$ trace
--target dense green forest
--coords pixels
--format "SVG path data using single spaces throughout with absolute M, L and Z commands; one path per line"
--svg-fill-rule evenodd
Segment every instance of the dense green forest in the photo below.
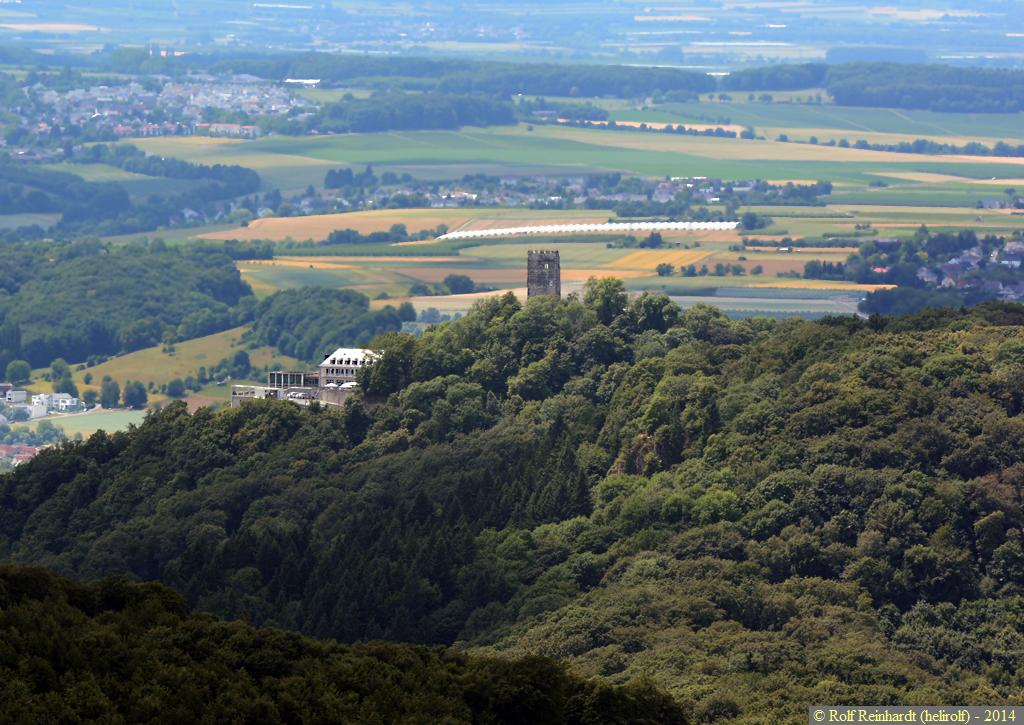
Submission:
M 124 723 L 158 722 L 343 723 L 424 722 L 467 723 L 526 722 L 578 725 L 613 723 L 685 724 L 684 712 L 667 695 L 644 683 L 622 687 L 577 677 L 556 661 L 535 656 L 514 660 L 465 655 L 454 650 L 388 643 L 348 645 L 312 640 L 290 632 L 217 621 L 213 616 L 190 613 L 181 596 L 159 584 L 137 584 L 114 578 L 90 585 L 76 584 L 40 569 L 0 565 L 0 718 L 7 722 L 91 722 Z
M 389 93 L 376 95 L 365 99 L 353 99 L 327 104 L 318 112 L 300 121 L 283 118 L 270 118 L 263 121 L 264 130 L 292 134 L 305 134 L 311 131 L 337 133 L 403 130 L 455 129 L 466 126 L 512 125 L 518 121 L 511 103 L 476 95 L 457 95 L 442 93 Z
M 605 96 L 631 97 L 657 89 L 688 94 L 714 90 L 716 81 L 703 73 L 670 68 L 573 64 L 477 62 L 469 63 L 460 59 L 334 55 L 322 53 L 304 53 L 269 57 L 265 54 L 224 58 L 213 56 L 189 58 L 182 64 L 176 59 L 160 63 L 169 72 L 191 65 L 205 65 L 213 72 L 242 72 L 273 79 L 294 78 L 319 78 L 330 85 L 346 85 L 358 81 L 370 81 L 380 86 L 439 91 L 447 93 L 481 93 L 508 96 L 517 94 L 555 96 Z M 139 57 L 142 66 L 152 61 Z
M 992 703 L 1019 698 L 1024 624 L 1024 422 L 1024 307 L 994 303 L 897 319 L 730 320 L 708 306 L 681 311 L 663 295 L 628 298 L 619 281 L 590 282 L 581 299 L 536 298 L 523 307 L 510 294 L 481 301 L 466 318 L 430 329 L 420 338 L 391 332 L 374 342 L 384 356 L 362 379 L 370 405 L 354 402 L 338 412 L 261 401 L 216 413 L 172 404 L 134 430 L 49 449 L 0 480 L 0 556 L 91 579 L 114 573 L 170 584 L 197 608 L 228 617 L 352 641 L 385 638 L 515 656 L 538 654 L 566 660 L 574 672 L 625 682 L 648 674 L 701 721 L 804 721 L 807 702 Z
M 206 187 L 205 194 L 220 198 L 229 198 L 258 191 L 261 183 L 259 175 L 251 169 L 236 165 L 203 165 L 147 153 L 129 143 L 116 144 L 94 144 L 85 148 L 74 160 L 85 163 L 101 163 L 115 166 L 129 172 L 151 176 L 177 179 L 206 180 L 214 183 Z
M 12 332 L 0 335 L 0 362 L 23 358 L 36 367 L 47 365 L 56 358 L 82 363 L 90 356 L 123 353 L 168 341 L 188 339 L 226 329 L 249 319 L 256 301 L 228 255 L 214 247 L 202 246 L 171 250 L 161 244 L 114 246 L 92 240 L 59 245 L 39 243 L 8 246 L 0 254 L 5 272 L 0 281 L 5 294 L 0 300 L 0 325 Z
M 965 112 L 1016 112 L 1024 110 L 1024 71 L 899 62 L 856 62 L 777 65 L 739 70 L 719 79 L 689 70 L 659 67 L 483 62 L 470 65 L 459 59 L 354 56 L 317 53 L 247 56 L 192 55 L 182 58 L 153 58 L 143 52 L 124 49 L 111 55 L 102 55 L 92 60 L 106 70 L 178 74 L 201 68 L 215 72 L 242 72 L 277 80 L 289 77 L 322 79 L 327 85 L 349 85 L 357 81 L 383 88 L 482 94 L 510 97 L 519 94 L 527 95 L 635 98 L 646 94 L 678 98 L 721 90 L 762 91 L 826 88 L 839 105 L 904 108 Z
M 892 63 L 854 63 L 835 65 L 813 63 L 801 65 L 782 65 L 740 70 L 722 79 L 723 89 L 749 91 L 825 88 L 839 105 L 917 109 L 950 112 L 1018 112 L 1024 110 L 1024 71 L 957 67 L 945 65 L 920 65 Z
M 390 305 L 376 311 L 369 310 L 369 299 L 358 291 L 316 287 L 305 287 L 278 292 L 260 302 L 255 311 L 255 320 L 251 333 L 252 338 L 262 344 L 274 346 L 284 354 L 318 364 L 341 343 L 352 346 L 364 346 L 378 335 L 399 330 L 403 321 L 413 321 L 416 316 L 411 304 L 405 302 L 398 311 Z

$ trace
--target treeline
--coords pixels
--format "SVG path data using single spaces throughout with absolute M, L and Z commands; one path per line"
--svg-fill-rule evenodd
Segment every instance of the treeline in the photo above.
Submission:
M 229 256 L 214 247 L 166 248 L 163 244 L 113 246 L 89 241 L 58 245 L 38 243 L 5 248 L 1 254 L 4 269 L 11 267 L 0 283 L 6 293 L 0 301 L 0 328 L 9 332 L 0 336 L 0 360 L 24 359 L 37 368 L 59 358 L 81 363 L 93 355 L 114 355 L 170 341 L 183 340 L 223 330 L 248 320 L 256 303 Z
M 446 93 L 390 93 L 377 95 L 364 99 L 354 99 L 325 105 L 318 113 L 304 119 L 274 118 L 265 119 L 260 123 L 269 131 L 290 134 L 303 134 L 313 131 L 336 133 L 405 130 L 454 129 L 466 126 L 514 125 L 517 121 L 513 106 L 506 101 L 473 95 L 457 95 Z
M 121 213 L 130 207 L 131 202 L 123 187 L 112 183 L 92 183 L 70 173 L 54 171 L 33 166 L 0 161 L 0 213 L 9 214 L 28 212 L 68 212 L 77 216 L 84 216 L 92 209 L 115 213 Z
M 522 306 L 511 294 L 482 300 L 465 318 L 428 329 L 420 338 L 391 332 L 370 344 L 384 355 L 361 379 L 373 406 L 354 400 L 341 410 L 308 409 L 266 400 L 215 413 L 172 404 L 131 431 L 47 450 L 0 480 L 0 553 L 23 562 L 47 562 L 86 580 L 113 573 L 171 584 L 197 609 L 351 641 L 383 638 L 464 646 L 504 656 L 538 654 L 567 660 L 573 668 L 626 681 L 648 672 L 694 710 L 694 720 L 786 721 L 805 716 L 807 701 L 1002 703 L 1019 695 L 1022 681 L 1014 635 L 1024 626 L 1024 510 L 1018 495 L 1023 446 L 1020 344 L 1024 306 L 993 304 L 902 319 L 732 320 L 704 305 L 683 311 L 662 295 L 628 296 L 619 280 L 594 280 L 574 299 L 536 298 Z
M 838 65 L 813 63 L 800 65 L 783 65 L 737 71 L 721 79 L 723 89 L 749 91 L 825 88 L 838 105 L 922 109 L 943 112 L 992 112 L 1015 113 L 1024 110 L 1024 71 L 1005 69 L 971 68 L 935 64 L 853 63 Z
M 609 114 L 607 110 L 588 102 L 573 102 L 551 101 L 542 97 L 537 99 L 524 98 L 519 100 L 515 107 L 518 112 L 526 121 L 536 116 L 549 115 L 564 119 L 575 120 L 603 121 L 608 119 Z
M 574 119 L 570 117 L 562 125 L 571 125 L 583 128 L 598 128 L 610 130 L 658 132 L 663 133 L 693 136 L 721 138 L 737 138 L 752 139 L 756 137 L 753 131 L 746 130 L 739 132 L 718 127 L 699 128 L 689 127 L 682 124 L 674 125 L 670 123 L 663 126 L 648 126 L 645 122 L 638 125 L 626 124 L 621 124 L 611 120 L 606 123 L 600 123 L 584 118 Z
M 1013 145 L 1000 141 L 991 146 L 978 142 L 969 142 L 961 146 L 954 144 L 938 142 L 926 139 L 919 139 L 891 144 L 872 143 L 863 139 L 857 140 L 851 144 L 847 139 L 841 139 L 835 144 L 840 147 L 913 154 L 940 154 L 982 156 L 1005 157 L 1024 157 L 1024 144 Z
M 537 656 L 511 660 L 469 655 L 453 650 L 384 643 L 348 645 L 313 640 L 291 632 L 223 621 L 190 611 L 181 597 L 167 587 L 112 578 L 88 585 L 57 577 L 43 569 L 0 565 L 0 638 L 5 644 L 0 666 L 4 718 L 12 722 L 105 721 L 122 722 L 344 722 L 348 723 L 425 722 L 467 723 L 540 722 L 566 725 L 595 725 L 614 722 L 683 725 L 688 721 L 679 705 L 650 684 L 613 685 L 572 675 L 563 664 Z
M 128 170 L 163 176 L 166 171 L 173 178 L 193 178 L 197 182 L 183 191 L 151 194 L 143 198 L 133 198 L 120 183 L 112 182 L 89 182 L 74 174 L 0 161 L 0 213 L 40 212 L 62 214 L 61 218 L 46 234 L 64 238 L 88 235 L 100 236 L 148 231 L 186 222 L 186 210 L 196 216 L 213 215 L 222 210 L 225 200 L 259 189 L 260 180 L 255 171 L 237 166 L 200 166 L 170 159 L 161 160 L 157 157 L 139 157 L 140 151 L 111 151 L 96 151 L 96 160 L 105 155 L 112 162 Z M 44 236 L 44 230 L 34 225 L 3 234 L 5 240 L 37 239 Z
M 237 54 L 189 54 L 179 57 L 152 56 L 142 48 L 117 48 L 84 58 L 65 55 L 63 64 L 110 72 L 179 75 L 197 71 L 246 73 L 277 81 L 287 78 L 320 78 L 326 86 L 365 85 L 383 91 L 408 90 L 433 94 L 477 94 L 508 99 L 519 94 L 530 96 L 635 98 L 655 95 L 682 101 L 697 94 L 724 91 L 762 91 L 825 88 L 839 105 L 849 105 L 964 112 L 1018 112 L 1024 109 L 1024 71 L 899 62 L 847 62 L 858 54 L 850 53 L 838 63 L 788 64 L 745 69 L 717 79 L 703 73 L 674 68 L 611 65 L 483 62 L 470 66 L 462 59 L 357 56 L 322 53 L 297 53 L 273 55 Z M 34 58 L 32 64 L 51 63 L 53 59 Z
M 254 57 L 214 61 L 210 70 L 242 72 L 275 79 L 290 77 L 321 79 L 329 84 L 347 84 L 360 79 L 383 79 L 384 83 L 451 93 L 481 93 L 509 97 L 517 94 L 553 96 L 603 96 L 632 97 L 657 89 L 662 92 L 681 91 L 696 93 L 714 90 L 716 81 L 702 73 L 677 69 L 628 66 L 479 62 L 470 65 L 460 59 L 361 57 L 309 53 L 278 58 Z
M 553 96 L 612 96 L 630 98 L 658 89 L 661 93 L 673 93 L 679 101 L 689 95 L 715 90 L 716 81 L 703 73 L 680 69 L 614 65 L 484 62 L 467 63 L 464 59 L 329 54 L 325 53 L 238 54 L 190 54 L 179 57 L 155 57 L 138 48 L 118 48 L 111 51 L 95 54 L 87 60 L 93 67 L 116 72 L 177 75 L 203 70 L 213 73 L 245 73 L 278 81 L 288 78 L 320 78 L 327 86 L 367 85 L 384 90 L 401 89 L 458 94 L 478 93 L 508 97 L 518 94 Z M 72 65 L 81 64 L 83 59 L 72 59 Z
M 255 320 L 250 337 L 261 344 L 274 346 L 282 353 L 317 365 L 338 346 L 363 347 L 378 335 L 399 330 L 403 321 L 414 321 L 417 315 L 409 303 L 405 303 L 398 309 L 390 305 L 375 311 L 370 310 L 368 297 L 352 290 L 341 290 L 316 287 L 307 287 L 281 291 L 261 301 L 255 311 Z
M 178 179 L 204 180 L 216 182 L 217 187 L 207 187 L 206 194 L 218 187 L 222 190 L 218 198 L 228 198 L 258 191 L 261 183 L 259 175 L 251 169 L 237 165 L 203 165 L 146 153 L 137 147 L 127 144 L 94 144 L 84 148 L 74 161 L 85 163 L 100 163 L 115 166 L 129 172 L 150 176 Z
M 326 239 L 318 243 L 325 245 L 393 244 L 407 241 L 428 239 L 440 236 L 447 232 L 447 226 L 442 224 L 434 229 L 424 229 L 414 234 L 410 234 L 405 224 L 394 224 L 386 231 L 376 231 L 365 234 L 350 228 L 336 229 L 329 233 Z

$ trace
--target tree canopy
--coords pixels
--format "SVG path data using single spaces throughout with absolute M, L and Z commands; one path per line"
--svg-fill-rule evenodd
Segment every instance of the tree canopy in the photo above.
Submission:
M 1019 656 L 1024 628 L 1023 394 L 1024 307 L 990 302 L 968 310 L 931 310 L 906 319 L 732 320 L 704 305 L 682 311 L 663 295 L 621 296 L 613 283 L 594 280 L 580 298 L 537 297 L 522 306 L 511 294 L 481 300 L 466 318 L 429 328 L 420 338 L 391 331 L 372 343 L 383 358 L 362 374 L 367 397 L 333 411 L 262 400 L 217 413 L 173 403 L 133 430 L 48 449 L 0 479 L 0 557 L 49 566 L 87 580 L 113 574 L 164 582 L 182 593 L 190 605 L 218 615 L 350 642 L 380 638 L 467 648 L 472 653 L 518 657 L 537 654 L 567 661 L 574 672 L 628 682 L 648 673 L 701 722 L 728 718 L 747 723 L 803 717 L 807 702 L 1004 702 L 1016 697 L 1022 685 Z
M 0 640 L 4 641 L 0 669 L 0 695 L 4 718 L 13 722 L 76 721 L 135 722 L 324 722 L 369 723 L 392 722 L 538 722 L 572 725 L 607 723 L 686 724 L 680 706 L 646 682 L 621 687 L 578 677 L 552 659 L 535 656 L 519 659 L 470 656 L 451 649 L 384 643 L 349 645 L 315 641 L 292 632 L 218 621 L 211 616 L 191 613 L 180 596 L 166 587 L 111 578 L 92 585 L 77 584 L 38 568 L 0 565 Z

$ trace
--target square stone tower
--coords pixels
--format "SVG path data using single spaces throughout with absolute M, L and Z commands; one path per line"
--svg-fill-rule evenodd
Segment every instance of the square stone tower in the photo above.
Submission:
M 537 295 L 552 295 L 560 297 L 560 257 L 558 251 L 551 251 L 529 250 L 528 255 L 528 298 Z

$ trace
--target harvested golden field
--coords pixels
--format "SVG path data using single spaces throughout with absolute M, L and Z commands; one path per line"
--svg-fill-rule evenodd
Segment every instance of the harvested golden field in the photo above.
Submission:
M 540 216 L 525 210 L 520 216 L 504 215 L 500 217 L 480 216 L 468 219 L 459 229 L 466 230 L 499 229 L 529 225 L 542 226 L 546 224 L 568 224 L 601 223 L 607 221 L 610 213 L 606 210 L 599 211 L 573 210 L 559 213 L 556 218 L 550 215 Z
M 394 224 L 404 224 L 410 233 L 416 233 L 422 230 L 436 228 L 440 223 L 452 227 L 464 224 L 471 215 L 461 210 L 410 209 L 406 210 L 384 210 L 292 217 L 270 217 L 253 220 L 248 226 L 222 231 L 205 233 L 197 237 L 205 239 L 226 239 L 283 241 L 288 239 L 301 240 L 324 240 L 333 231 L 341 229 L 353 229 L 362 234 L 389 230 Z
M 369 263 L 469 263 L 474 260 L 467 257 L 445 256 L 424 256 L 420 257 L 412 256 L 381 256 L 375 255 L 371 257 L 363 256 L 319 256 L 315 257 L 289 256 L 275 257 L 274 260 L 303 261 L 309 262 L 317 259 L 322 262 L 347 263 L 356 263 L 364 267 Z
M 443 224 L 450 229 L 485 229 L 535 225 L 570 223 L 601 222 L 607 220 L 608 212 L 530 210 L 526 209 L 448 209 L 417 208 L 411 209 L 377 210 L 293 217 L 270 217 L 254 220 L 247 226 L 201 234 L 196 238 L 220 240 L 224 239 L 281 241 L 288 240 L 324 240 L 333 230 L 352 229 L 362 234 L 389 230 L 394 224 L 404 224 L 410 234 L 433 229 Z M 402 244 L 432 243 L 432 240 Z
M 628 254 L 622 258 L 604 265 L 609 269 L 622 270 L 634 269 L 644 270 L 649 274 L 659 264 L 666 263 L 681 267 L 701 262 L 711 255 L 713 250 L 697 249 L 699 250 L 639 250 Z

